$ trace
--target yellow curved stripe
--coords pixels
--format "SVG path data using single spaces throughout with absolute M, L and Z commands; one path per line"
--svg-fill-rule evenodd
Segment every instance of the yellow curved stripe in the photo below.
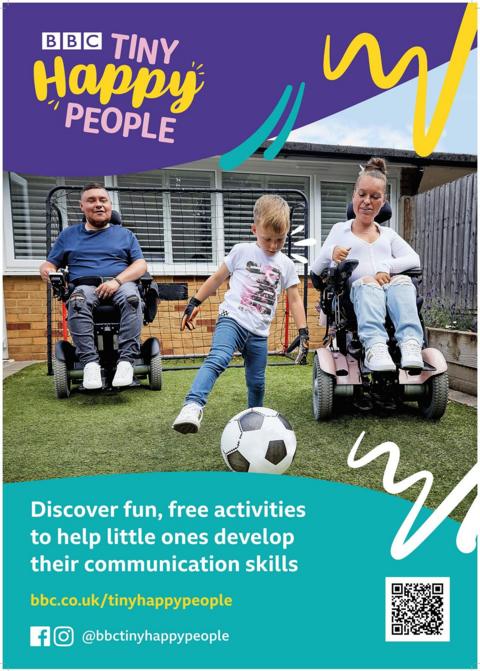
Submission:
M 413 144 L 416 152 L 421 156 L 427 156 L 433 152 L 447 121 L 477 30 L 477 7 L 475 3 L 469 3 L 466 7 L 453 49 L 443 84 L 431 121 L 430 127 L 426 131 L 426 119 L 428 76 L 428 58 L 424 48 L 417 46 L 412 47 L 406 51 L 388 75 L 384 72 L 380 47 L 376 38 L 371 33 L 361 33 L 354 38 L 347 48 L 336 68 L 332 69 L 330 52 L 331 36 L 326 36 L 323 65 L 325 77 L 329 80 L 339 79 L 347 70 L 361 49 L 365 47 L 367 51 L 371 78 L 377 87 L 383 89 L 390 89 L 398 83 L 412 61 L 418 59 L 418 74 L 417 95 L 415 104 L 413 128 Z

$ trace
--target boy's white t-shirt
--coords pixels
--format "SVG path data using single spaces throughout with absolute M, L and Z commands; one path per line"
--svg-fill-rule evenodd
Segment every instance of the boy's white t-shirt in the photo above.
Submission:
M 229 288 L 224 297 L 224 301 L 219 305 L 219 316 L 226 316 L 232 318 L 249 331 L 260 336 L 268 336 L 271 322 L 275 314 L 278 298 L 282 291 L 300 283 L 293 261 L 280 251 L 273 255 L 268 255 L 255 243 L 241 243 L 234 246 L 224 261 L 230 273 Z

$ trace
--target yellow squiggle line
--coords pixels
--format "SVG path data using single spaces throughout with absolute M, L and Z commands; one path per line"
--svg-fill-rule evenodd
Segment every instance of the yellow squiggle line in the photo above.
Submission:
M 475 3 L 469 3 L 466 7 L 453 49 L 445 77 L 429 129 L 425 133 L 426 123 L 428 72 L 428 57 L 423 47 L 415 46 L 406 51 L 388 75 L 384 72 L 380 47 L 376 38 L 371 33 L 361 33 L 352 40 L 336 68 L 332 69 L 330 52 L 331 36 L 326 36 L 323 65 L 325 77 L 329 80 L 336 80 L 345 73 L 361 49 L 365 46 L 368 56 L 371 77 L 376 86 L 383 89 L 390 89 L 398 83 L 412 61 L 416 58 L 418 62 L 418 80 L 413 127 L 413 144 L 416 151 L 420 156 L 427 156 L 433 152 L 447 121 L 477 30 L 477 7 Z

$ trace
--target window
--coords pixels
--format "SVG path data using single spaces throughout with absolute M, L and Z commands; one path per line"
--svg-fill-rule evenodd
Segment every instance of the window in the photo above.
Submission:
M 215 194 L 189 192 L 169 194 L 169 198 L 173 263 L 190 263 L 188 262 L 203 263 L 212 262 L 214 258 L 212 245 L 213 235 L 217 234 L 219 222 L 215 216 L 214 203 L 216 197 Z M 213 174 L 209 175 L 204 173 L 190 172 L 174 172 L 168 171 L 166 175 L 168 188 L 185 188 L 200 187 L 206 189 L 213 188 Z
M 266 189 L 281 190 L 299 190 L 309 195 L 309 177 L 304 177 L 226 173 L 222 175 L 224 189 L 247 189 L 250 193 L 227 193 L 223 195 L 208 192 L 215 188 L 215 172 L 211 170 L 178 170 L 160 170 L 107 177 L 92 177 L 58 178 L 9 173 L 15 260 L 43 260 L 46 256 L 46 199 L 50 190 L 57 186 L 77 187 L 72 190 L 58 190 L 52 198 L 52 242 L 58 234 L 61 220 L 63 227 L 81 222 L 82 214 L 79 208 L 80 190 L 85 183 L 94 181 L 112 188 L 110 192 L 114 209 L 119 211 L 123 224 L 136 234 L 147 261 L 160 264 L 171 271 L 186 272 L 196 267 L 217 265 L 236 243 L 253 239 L 250 229 L 253 219 L 253 207 L 256 200 Z M 302 196 L 290 195 L 288 200 L 292 210 L 292 229 L 304 223 L 304 209 Z M 305 233 L 299 232 L 295 238 L 303 239 Z M 181 188 L 181 192 L 168 191 Z
M 9 176 L 14 252 L 16 259 L 45 259 L 47 253 L 46 246 L 46 199 L 50 190 L 57 186 L 64 185 L 81 187 L 88 181 L 96 181 L 103 183 L 103 177 L 73 178 L 61 178 L 37 176 L 28 174 L 19 174 L 11 172 Z M 81 213 L 78 204 L 78 194 L 73 199 L 63 198 L 57 202 L 65 225 L 81 222 Z
M 346 221 L 347 217 L 347 208 L 352 199 L 354 183 L 347 183 L 321 182 L 321 243 L 323 244 L 333 225 L 338 222 Z
M 139 173 L 117 176 L 117 186 L 122 187 L 156 189 L 156 191 L 118 191 L 118 205 L 123 221 L 136 235 L 144 252 L 146 260 L 166 263 L 213 262 L 212 238 L 212 204 L 214 195 L 206 193 L 186 192 L 181 194 L 164 192 L 160 189 L 189 189 L 193 188 L 210 189 L 214 187 L 214 174 L 210 172 L 160 170 L 144 173 Z
M 127 192 L 119 191 L 116 195 L 118 202 L 117 206 L 121 216 L 123 224 L 135 233 L 147 261 L 165 261 L 164 210 L 164 200 L 161 191 Z M 161 189 L 163 184 L 161 171 L 144 172 L 117 176 L 117 183 L 118 187 L 132 188 Z
M 264 189 L 293 189 L 302 191 L 309 198 L 309 177 L 303 177 L 248 174 L 230 173 L 223 173 L 222 178 L 223 189 L 230 189 L 243 188 L 257 191 L 257 193 L 237 194 L 224 194 L 224 227 L 225 255 L 229 252 L 233 245 L 243 241 L 252 240 L 250 229 L 253 222 L 253 207 L 257 198 L 261 196 Z M 301 197 L 293 195 L 287 198 L 292 209 L 292 230 L 299 225 L 304 223 L 304 211 Z M 293 238 L 304 239 L 304 234 L 300 233 Z M 304 253 L 301 248 L 298 253 Z

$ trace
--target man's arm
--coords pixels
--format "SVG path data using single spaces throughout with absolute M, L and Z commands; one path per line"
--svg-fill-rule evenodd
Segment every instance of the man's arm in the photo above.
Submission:
M 50 272 L 56 272 L 58 268 L 64 267 L 68 264 L 66 255 L 65 254 L 65 240 L 68 234 L 68 229 L 64 229 L 60 233 L 47 256 L 47 260 L 42 263 L 39 268 L 40 275 L 44 281 L 48 281 L 48 276 Z
M 56 272 L 57 268 L 54 264 L 48 261 L 45 261 L 40 265 L 39 270 L 42 280 L 47 281 L 48 281 L 48 277 L 50 272 Z
M 138 280 L 147 270 L 147 262 L 143 259 L 139 259 L 135 261 L 123 271 L 116 276 L 120 280 L 122 284 L 125 282 Z
M 107 298 L 113 295 L 124 282 L 135 281 L 141 277 L 147 271 L 147 264 L 144 259 L 138 259 L 131 264 L 124 270 L 116 276 L 116 278 L 107 281 L 98 286 L 95 291 L 100 298 Z

